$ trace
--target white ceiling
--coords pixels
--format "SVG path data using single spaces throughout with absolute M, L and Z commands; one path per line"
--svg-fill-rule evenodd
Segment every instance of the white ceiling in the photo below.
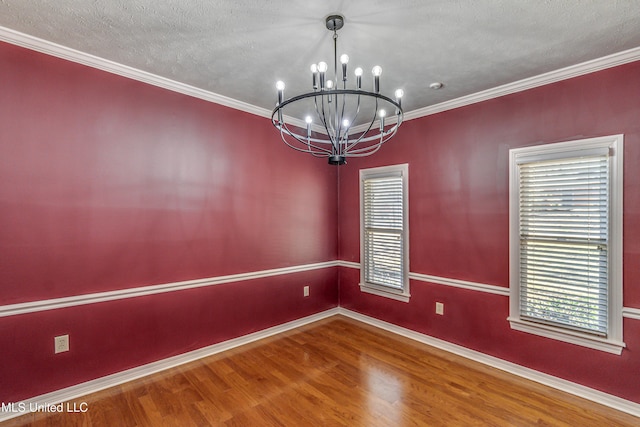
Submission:
M 0 0 L 0 26 L 266 109 L 272 109 L 275 102 L 275 81 L 282 79 L 287 83 L 286 97 L 308 91 L 312 82 L 308 65 L 323 60 L 332 65 L 332 33 L 325 28 L 324 17 L 335 12 L 345 15 L 345 27 L 339 31 L 338 54 L 349 53 L 351 71 L 358 65 L 369 71 L 374 64 L 383 66 L 382 92 L 390 97 L 396 87 L 404 88 L 404 111 L 411 111 L 640 46 L 640 0 L 334 0 L 328 1 L 274 0 Z M 429 90 L 429 84 L 437 81 L 445 83 L 442 91 Z

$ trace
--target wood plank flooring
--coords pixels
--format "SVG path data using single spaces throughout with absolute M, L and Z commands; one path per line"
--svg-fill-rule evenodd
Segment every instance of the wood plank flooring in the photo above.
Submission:
M 20 426 L 405 426 L 639 426 L 640 419 L 398 336 L 341 316 L 335 316 L 292 331 L 93 394 L 69 403 L 78 407 L 84 402 L 88 410 L 84 413 L 33 413 L 2 423 L 1 427 Z

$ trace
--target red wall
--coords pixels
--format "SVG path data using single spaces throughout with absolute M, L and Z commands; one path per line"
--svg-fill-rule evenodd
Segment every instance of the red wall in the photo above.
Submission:
M 358 169 L 402 163 L 409 163 L 409 200 L 410 268 L 412 272 L 508 287 L 508 152 L 510 148 L 614 134 L 624 134 L 624 303 L 626 307 L 640 307 L 640 61 L 596 73 L 406 122 L 394 139 L 374 156 L 351 161 L 339 170 L 340 196 L 339 255 L 342 260 L 359 262 Z M 640 320 L 624 319 L 624 338 L 628 347 L 618 356 L 511 330 L 508 323 L 508 297 L 411 280 L 411 301 L 404 303 L 360 292 L 358 286 L 359 270 L 343 268 L 340 274 L 340 300 L 341 306 L 442 339 L 640 403 Z M 445 303 L 445 316 L 435 315 L 435 301 Z
M 508 150 L 514 147 L 619 133 L 625 134 L 625 187 L 624 298 L 626 307 L 640 307 L 640 97 L 639 62 L 404 123 L 399 135 L 374 157 L 353 160 L 338 169 L 289 149 L 279 141 L 268 120 L 6 44 L 0 46 L 0 305 L 121 289 L 334 260 L 359 261 L 358 169 L 409 162 L 411 271 L 508 287 Z M 89 305 L 0 318 L 0 401 L 8 402 L 34 396 L 236 337 L 338 305 L 366 314 L 640 403 L 637 374 L 640 370 L 640 321 L 625 318 L 626 351 L 617 356 L 511 330 L 507 321 L 509 298 L 412 280 L 410 304 L 359 292 L 357 269 L 327 269 Z M 53 356 L 53 336 L 70 333 L 71 351 Z M 434 315 L 434 301 L 445 302 L 445 316 Z M 301 285 L 311 284 L 311 298 L 301 298 Z
M 337 259 L 336 169 L 287 148 L 279 139 L 269 120 L 0 42 L 0 305 L 10 304 L 328 261 Z M 322 270 L 70 308 L 0 318 L 0 401 L 9 402 L 26 398 L 249 333 L 337 306 L 337 268 Z M 53 356 L 53 336 L 70 333 L 70 352 Z M 311 285 L 311 297 L 302 299 L 302 285 Z

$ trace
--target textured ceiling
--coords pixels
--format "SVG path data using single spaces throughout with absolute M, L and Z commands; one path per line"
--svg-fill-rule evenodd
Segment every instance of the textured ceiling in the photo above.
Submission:
M 0 0 L 0 26 L 267 109 L 272 109 L 275 101 L 275 81 L 281 79 L 287 83 L 286 95 L 290 96 L 310 89 L 309 65 L 322 60 L 332 64 L 332 34 L 324 27 L 324 17 L 335 12 L 345 15 L 345 27 L 339 31 L 338 53 L 349 53 L 351 69 L 361 65 L 367 71 L 375 64 L 383 67 L 382 92 L 390 96 L 397 87 L 405 89 L 404 108 L 410 111 L 640 46 L 640 0 L 350 0 L 328 1 L 276 0 Z M 441 81 L 446 86 L 440 91 L 429 90 L 429 83 Z

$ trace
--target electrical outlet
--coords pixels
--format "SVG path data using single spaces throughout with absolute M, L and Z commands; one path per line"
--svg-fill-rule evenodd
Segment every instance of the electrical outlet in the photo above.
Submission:
M 440 302 L 436 302 L 435 306 L 435 310 L 436 314 L 441 315 L 445 314 L 444 313 L 444 304 Z
M 58 336 L 54 338 L 54 350 L 55 354 L 69 351 L 69 336 L 68 334 L 66 335 Z
M 304 285 L 303 291 L 303 295 L 304 297 L 308 297 L 309 295 L 309 287 L 307 284 L 305 287 Z

